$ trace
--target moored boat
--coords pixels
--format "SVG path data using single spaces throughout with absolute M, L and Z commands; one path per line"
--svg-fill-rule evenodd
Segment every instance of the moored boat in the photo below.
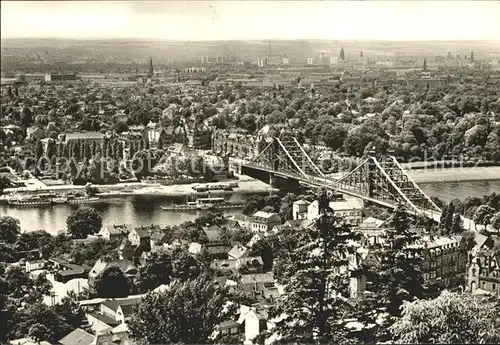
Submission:
M 226 201 L 222 198 L 216 197 L 212 198 L 199 198 L 193 202 L 188 202 L 185 204 L 178 205 L 174 204 L 163 206 L 162 207 L 163 210 L 212 210 L 231 209 L 243 207 L 244 203 L 231 203 Z
M 52 200 L 53 203 L 56 204 L 64 204 L 68 202 L 68 198 L 64 196 L 60 196 L 58 197 L 54 197 Z
M 18 196 L 16 197 L 12 197 L 7 199 L 7 203 L 9 206 L 20 207 L 31 207 L 48 206 L 52 203 L 51 199 L 42 198 L 39 196 L 28 196 L 22 197 Z
M 192 187 L 196 192 L 201 193 L 211 192 L 224 191 L 231 191 L 235 188 L 238 187 L 238 183 L 224 183 L 222 184 L 199 184 Z
M 75 197 L 67 198 L 67 202 L 70 204 L 81 204 L 94 203 L 99 201 L 101 199 L 98 197 L 87 197 L 83 196 L 85 197 Z

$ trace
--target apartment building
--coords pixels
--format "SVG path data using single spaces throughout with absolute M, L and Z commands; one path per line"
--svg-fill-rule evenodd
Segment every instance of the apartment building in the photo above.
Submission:
M 424 249 L 424 261 L 422 265 L 422 269 L 424 280 L 428 287 L 437 291 L 445 289 L 453 289 L 464 285 L 466 281 L 466 277 L 468 257 L 467 248 L 462 236 L 452 236 L 448 237 L 424 237 L 422 245 Z

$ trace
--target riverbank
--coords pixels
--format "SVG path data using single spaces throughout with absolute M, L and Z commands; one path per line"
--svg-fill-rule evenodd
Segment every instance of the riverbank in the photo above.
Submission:
M 455 168 L 460 168 L 483 167 L 500 167 L 500 161 L 490 161 L 484 160 L 474 161 L 452 160 L 429 160 L 427 161 L 421 161 L 406 163 L 401 163 L 404 169 L 410 170 L 411 169 L 432 169 Z
M 485 181 L 489 181 L 500 180 L 500 167 L 473 167 L 467 168 L 455 167 L 453 168 L 441 168 L 431 169 L 427 168 L 421 169 L 415 169 L 407 170 L 408 175 L 417 183 L 451 182 L 462 182 Z
M 408 169 L 407 173 L 417 184 L 425 184 L 439 182 L 458 182 L 491 181 L 500 180 L 500 167 L 453 167 L 451 168 L 428 168 Z M 158 195 L 176 197 L 204 196 L 208 193 L 197 193 L 192 187 L 198 183 L 189 184 L 167 185 L 163 185 L 159 183 L 132 182 L 112 185 L 92 185 L 98 189 L 98 195 L 103 196 L 151 195 Z M 249 194 L 253 193 L 257 194 L 272 193 L 278 192 L 278 189 L 270 187 L 268 184 L 245 175 L 237 175 L 238 179 L 234 181 L 239 185 L 232 191 L 217 191 L 211 192 L 211 195 Z M 49 186 L 45 185 L 40 181 L 35 188 L 31 188 L 29 192 L 41 193 L 48 192 L 62 193 L 75 192 L 85 192 L 86 187 L 79 185 L 61 185 Z M 333 178 L 339 178 L 346 174 L 344 172 L 330 175 Z M 226 182 L 214 182 L 213 184 L 223 184 Z
M 418 184 L 422 184 L 440 182 L 466 182 L 489 181 L 493 181 L 500 180 L 500 167 L 461 167 L 439 168 L 420 167 L 418 168 L 406 169 L 407 174 Z M 338 179 L 348 173 L 346 172 L 341 172 L 329 175 L 331 178 Z
M 209 192 L 196 192 L 193 187 L 199 185 L 199 183 L 165 185 L 160 183 L 140 182 L 132 182 L 130 183 L 124 183 L 109 185 L 92 185 L 97 191 L 97 196 L 119 196 L 142 195 L 158 195 L 172 197 L 206 196 Z M 210 192 L 210 195 L 231 195 L 236 193 L 243 194 L 249 194 L 253 193 L 258 194 L 279 192 L 279 190 L 271 187 L 267 184 L 263 182 L 244 175 L 239 175 L 237 180 L 233 180 L 239 185 L 232 190 L 215 190 Z M 31 193 L 45 193 L 49 192 L 56 193 L 85 192 L 87 187 L 80 185 L 59 185 L 49 186 L 44 184 L 40 181 L 35 188 L 25 189 L 19 189 L 20 192 Z M 227 182 L 211 182 L 210 185 L 223 185 L 228 183 Z
M 98 195 L 103 196 L 150 195 L 158 195 L 170 197 L 183 197 L 207 195 L 207 192 L 203 193 L 197 192 L 192 188 L 198 183 L 193 184 L 173 185 L 167 186 L 159 184 L 144 183 L 140 183 L 116 189 L 117 185 L 111 186 L 96 186 L 99 191 Z M 261 181 L 245 176 L 240 176 L 240 180 L 237 180 L 238 186 L 231 191 L 218 190 L 216 191 L 210 192 L 210 195 L 221 195 L 244 194 L 249 194 L 253 193 L 258 194 L 279 192 L 279 190 L 271 187 L 267 184 Z M 213 184 L 226 184 L 223 182 L 214 182 Z

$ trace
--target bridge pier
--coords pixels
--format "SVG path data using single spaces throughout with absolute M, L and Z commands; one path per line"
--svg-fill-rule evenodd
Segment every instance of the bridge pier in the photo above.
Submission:
M 269 177 L 268 182 L 269 180 L 268 184 L 272 187 L 276 187 L 277 183 L 277 178 L 273 173 L 269 173 Z

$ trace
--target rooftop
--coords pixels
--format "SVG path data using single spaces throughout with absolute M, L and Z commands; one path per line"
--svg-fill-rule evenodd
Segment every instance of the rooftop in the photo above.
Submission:
M 263 273 L 251 274 L 241 275 L 241 284 L 245 284 L 264 283 L 274 283 L 274 277 L 272 272 L 268 272 L 270 273 Z
M 79 328 L 78 328 L 68 334 L 58 342 L 61 344 L 64 345 L 89 345 L 94 341 L 95 337 L 95 336 Z
M 107 300 L 101 304 L 107 307 L 113 310 L 113 311 L 117 311 L 119 306 L 121 306 L 123 311 L 123 307 L 132 306 L 141 302 L 141 297 L 134 297 L 132 298 L 120 300 Z
M 88 131 L 90 132 L 81 132 L 67 133 L 66 136 L 66 140 L 79 140 L 83 139 L 90 140 L 100 140 L 104 138 L 104 134 L 100 132 L 92 131 Z
M 280 217 L 275 213 L 271 213 L 262 211 L 258 211 L 253 214 L 253 218 L 258 218 L 267 219 L 265 220 L 275 217 Z

